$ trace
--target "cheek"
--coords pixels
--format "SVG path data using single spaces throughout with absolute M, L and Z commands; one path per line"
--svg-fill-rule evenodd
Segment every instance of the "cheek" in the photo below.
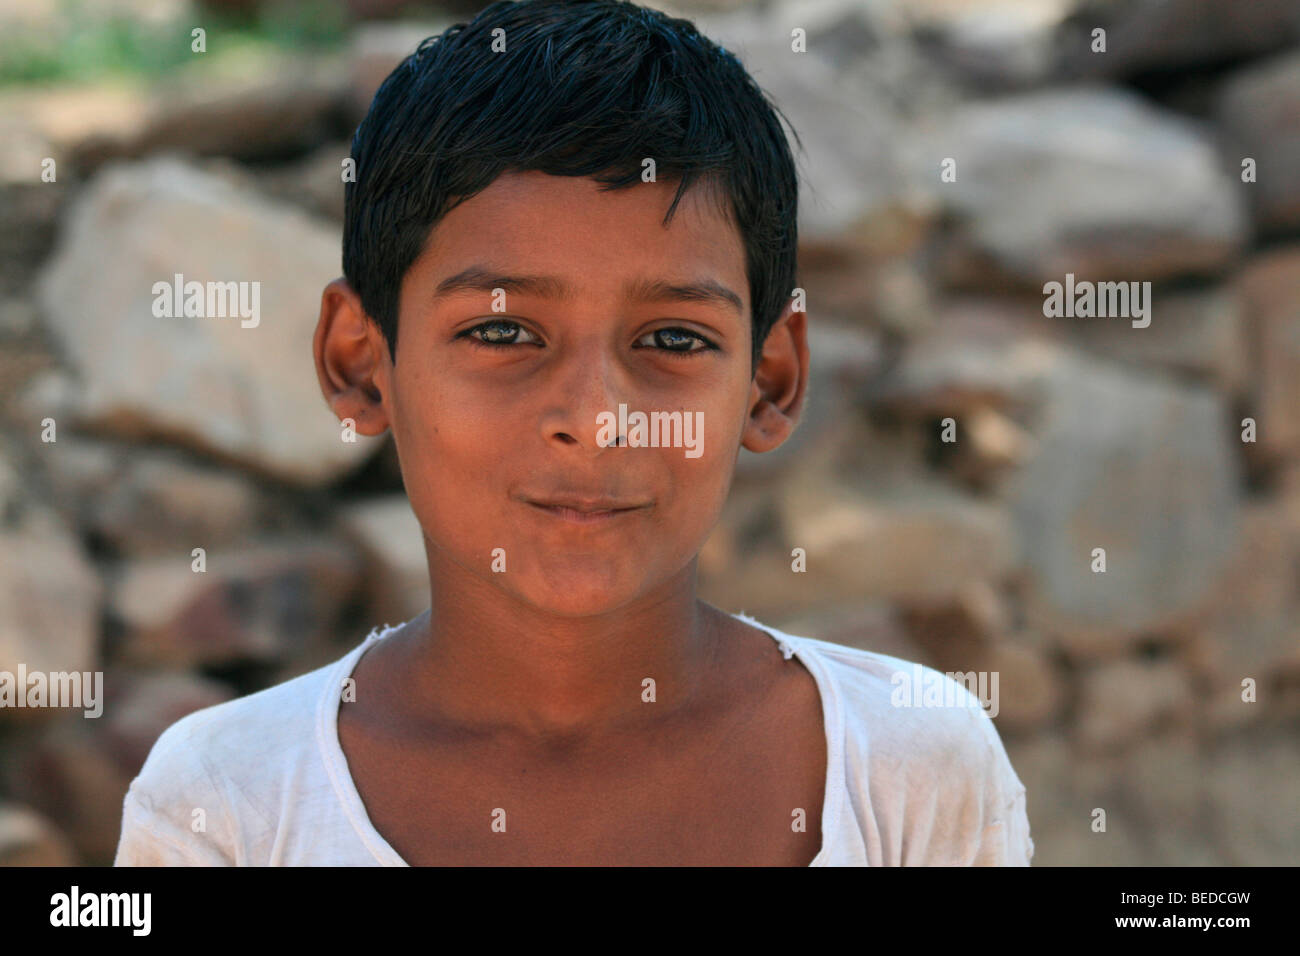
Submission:
M 446 516 L 464 513 L 462 498 L 474 489 L 473 475 L 482 473 L 483 457 L 486 453 L 482 422 L 473 417 L 476 410 L 458 401 L 437 383 L 437 377 L 426 370 L 402 370 L 395 383 L 392 428 L 406 490 L 413 509 L 429 531 L 443 524 Z
M 659 450 L 658 454 L 667 453 L 665 458 L 673 474 L 674 508 L 680 516 L 689 514 L 701 520 L 721 511 L 730 487 L 741 431 L 737 423 L 738 413 L 719 402 L 702 411 L 694 413 L 694 428 L 683 434 L 685 447 Z M 691 526 L 683 524 L 683 530 Z
M 439 471 L 459 458 L 485 448 L 482 436 L 492 434 L 488 427 L 493 413 L 481 403 L 466 398 L 462 388 L 432 367 L 418 367 L 413 364 L 398 371 L 394 383 L 396 390 L 394 436 L 414 465 L 421 468 L 436 467 Z

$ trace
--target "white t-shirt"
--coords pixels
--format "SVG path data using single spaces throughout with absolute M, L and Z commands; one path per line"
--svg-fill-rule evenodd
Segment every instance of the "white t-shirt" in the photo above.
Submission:
M 787 658 L 794 654 L 810 671 L 820 691 L 829 756 L 821 823 L 822 845 L 811 866 L 972 865 L 1029 866 L 1033 848 L 1026 811 L 1025 788 L 1012 767 L 993 723 L 975 696 L 956 680 L 903 659 L 785 633 L 737 613 L 732 615 L 772 635 Z M 251 695 L 194 712 L 173 724 L 160 736 L 127 793 L 115 865 L 198 865 L 407 866 L 372 824 L 351 777 L 336 731 L 343 682 L 367 648 L 401 626 L 374 629 L 363 642 L 337 662 Z M 901 673 L 949 686 L 960 706 L 896 706 Z

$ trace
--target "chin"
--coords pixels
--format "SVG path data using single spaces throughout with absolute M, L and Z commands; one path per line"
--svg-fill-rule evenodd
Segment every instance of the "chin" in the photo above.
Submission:
M 641 592 L 640 581 L 611 575 L 607 567 L 603 573 L 566 573 L 561 570 L 546 570 L 543 579 L 531 581 L 525 591 L 518 595 L 541 610 L 563 617 L 587 617 L 610 613 L 632 600 Z

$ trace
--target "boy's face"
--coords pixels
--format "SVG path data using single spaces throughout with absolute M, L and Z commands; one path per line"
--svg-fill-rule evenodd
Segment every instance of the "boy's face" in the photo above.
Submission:
M 402 282 L 396 364 L 373 323 L 362 320 L 359 301 L 341 279 L 326 288 L 315 345 L 322 386 L 340 418 L 352 416 L 366 435 L 392 429 L 409 500 L 425 534 L 436 586 L 439 567 L 472 575 L 539 609 L 565 617 L 602 614 L 679 582 L 720 516 L 741 445 L 763 452 L 782 443 L 797 422 L 808 374 L 803 314 L 786 311 L 773 331 L 756 379 L 751 378 L 751 318 L 744 245 L 737 230 L 698 186 L 685 193 L 668 228 L 661 225 L 676 183 L 648 183 L 603 192 L 594 179 L 510 173 L 445 215 Z M 619 405 L 654 422 L 653 412 L 680 412 L 671 429 L 648 426 L 642 438 L 677 444 L 635 447 L 637 437 L 619 418 Z M 567 500 L 579 510 L 603 509 L 582 519 L 546 505 Z M 714 288 L 718 295 L 670 291 L 684 286 Z M 473 339 L 508 343 L 494 349 Z

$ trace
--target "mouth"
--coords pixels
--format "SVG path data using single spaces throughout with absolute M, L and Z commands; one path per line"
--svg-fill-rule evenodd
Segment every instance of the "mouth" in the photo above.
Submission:
M 533 508 L 547 513 L 564 521 L 577 524 L 598 524 L 615 520 L 620 517 L 640 511 L 649 506 L 642 504 L 630 504 L 617 502 L 610 500 L 559 500 L 543 501 L 527 500 L 527 504 Z

